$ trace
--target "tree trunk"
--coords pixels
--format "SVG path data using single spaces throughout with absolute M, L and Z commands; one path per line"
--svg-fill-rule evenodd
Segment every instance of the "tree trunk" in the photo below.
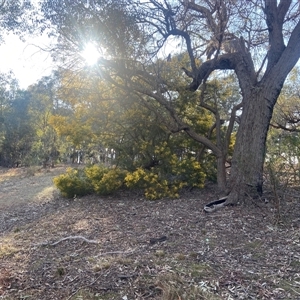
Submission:
M 228 199 L 228 203 L 236 203 L 244 199 L 246 195 L 256 198 L 262 194 L 263 182 L 263 168 L 265 156 L 266 140 L 273 109 L 280 91 L 282 87 L 271 87 L 267 84 L 256 87 L 243 99 L 243 111 L 236 139 L 236 142 L 232 159 L 231 174 L 229 181 L 228 190 L 229 195 Z
M 226 155 L 222 155 L 218 157 L 217 158 L 217 178 L 218 188 L 219 190 L 224 192 L 226 189 Z

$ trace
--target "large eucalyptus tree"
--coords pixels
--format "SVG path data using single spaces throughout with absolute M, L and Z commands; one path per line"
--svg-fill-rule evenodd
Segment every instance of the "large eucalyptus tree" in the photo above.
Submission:
M 190 79 L 187 89 L 199 93 L 199 105 L 203 104 L 206 83 L 212 76 L 217 76 L 222 71 L 233 71 L 236 75 L 242 97 L 242 103 L 233 109 L 229 127 L 233 126 L 236 110 L 242 108 L 232 163 L 231 176 L 227 186 L 228 202 L 235 202 L 243 198 L 245 192 L 262 193 L 266 138 L 274 106 L 287 76 L 300 57 L 300 14 L 299 1 L 293 0 L 177 0 L 134 0 L 114 1 L 92 0 L 88 1 L 78 0 L 43 0 L 43 10 L 45 19 L 51 21 L 61 42 L 60 53 L 79 51 L 89 39 L 102 46 L 102 56 L 98 61 L 97 70 L 102 77 L 139 94 L 145 94 L 155 99 L 169 111 L 177 130 L 182 130 L 212 150 L 222 164 L 227 151 L 222 151 L 204 136 L 198 136 L 189 125 L 179 118 L 177 112 L 172 106 L 172 97 L 176 95 L 173 81 L 172 90 L 161 74 L 159 65 L 153 69 L 148 67 L 155 57 L 168 49 L 164 47 L 173 37 L 173 43 L 180 44 L 180 51 L 189 53 L 189 67 L 181 69 L 183 75 Z M 64 60 L 68 61 L 69 57 L 64 56 Z

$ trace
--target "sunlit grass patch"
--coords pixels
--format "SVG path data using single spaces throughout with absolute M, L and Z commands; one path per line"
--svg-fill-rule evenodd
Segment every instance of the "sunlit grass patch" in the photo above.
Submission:
M 102 270 L 105 270 L 117 265 L 120 266 L 125 266 L 133 264 L 133 260 L 129 258 L 118 256 L 106 256 L 104 257 L 96 258 L 92 257 L 88 259 L 88 260 L 91 265 L 94 272 L 98 272 Z
M 202 286 L 195 283 L 190 283 L 186 281 L 184 277 L 181 276 L 175 272 L 164 273 L 159 275 L 156 282 L 157 289 L 161 290 L 161 295 L 160 300 L 173 300 L 177 299 L 186 300 L 197 300 L 201 299 L 210 300 L 221 300 L 221 298 Z
M 3 182 L 14 178 L 20 176 L 20 171 L 21 173 L 20 169 L 14 168 L 10 169 L 2 169 L 0 173 L 0 182 Z
M 19 249 L 15 246 L 14 242 L 11 237 L 6 237 L 0 240 L 0 258 L 9 257 L 13 255 L 19 251 Z
M 45 188 L 40 192 L 38 193 L 36 198 L 40 199 L 43 198 L 49 198 L 50 196 L 50 199 L 53 195 L 54 191 L 56 191 L 56 188 L 53 186 L 49 186 Z

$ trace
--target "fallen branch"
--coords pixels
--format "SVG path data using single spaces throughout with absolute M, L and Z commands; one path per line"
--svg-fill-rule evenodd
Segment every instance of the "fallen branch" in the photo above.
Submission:
M 60 243 L 67 240 L 71 240 L 80 239 L 87 243 L 98 244 L 99 242 L 95 240 L 90 240 L 82 236 L 69 236 L 64 238 L 63 238 L 57 241 L 52 243 L 48 242 L 46 242 L 33 245 L 36 246 L 55 246 Z

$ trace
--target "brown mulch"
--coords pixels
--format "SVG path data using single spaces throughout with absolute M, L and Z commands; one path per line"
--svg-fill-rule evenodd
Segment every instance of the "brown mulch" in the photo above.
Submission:
M 88 196 L 78 199 L 63 199 L 53 192 L 54 196 L 43 201 L 31 201 L 3 208 L 0 212 L 0 299 L 144 299 L 300 299 L 300 205 L 295 191 L 285 195 L 281 204 L 270 198 L 268 203 L 248 201 L 248 206 L 225 207 L 212 213 L 204 213 L 203 206 L 217 197 L 215 186 L 211 185 L 204 189 L 184 192 L 179 199 L 168 199 L 156 201 L 148 201 L 138 194 L 125 192 L 113 197 Z

